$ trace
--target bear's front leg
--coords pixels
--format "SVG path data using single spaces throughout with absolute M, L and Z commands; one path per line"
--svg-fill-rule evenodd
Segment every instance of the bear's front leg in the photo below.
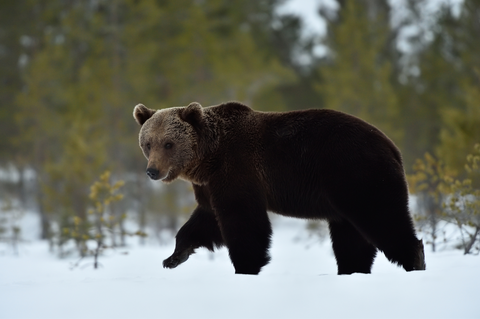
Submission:
M 224 242 L 218 224 L 214 215 L 210 210 L 198 206 L 194 211 L 188 221 L 181 227 L 176 236 L 176 246 L 173 254 L 168 258 L 163 261 L 164 268 L 174 268 L 186 261 L 190 255 L 194 253 L 196 248 L 205 247 L 210 250 L 213 251 L 215 247 L 220 247 L 224 245 Z
M 229 198 L 229 196 L 221 196 L 222 201 L 215 204 L 216 213 L 218 217 L 221 230 L 236 274 L 258 274 L 263 266 L 264 266 L 271 260 L 268 251 L 270 246 L 272 231 L 271 226 L 264 203 L 260 200 L 256 198 L 255 194 L 250 195 L 245 198 Z
M 169 257 L 163 261 L 163 267 L 172 269 L 177 267 L 179 265 L 188 260 L 189 256 L 194 253 L 194 249 L 190 247 L 188 248 L 179 250 L 175 249 L 174 253 Z

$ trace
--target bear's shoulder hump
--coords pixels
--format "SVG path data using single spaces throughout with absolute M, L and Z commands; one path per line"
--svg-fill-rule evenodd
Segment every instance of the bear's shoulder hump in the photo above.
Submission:
M 217 107 L 221 112 L 222 113 L 226 115 L 232 115 L 240 113 L 249 113 L 254 111 L 248 106 L 239 102 L 228 102 L 218 105 Z

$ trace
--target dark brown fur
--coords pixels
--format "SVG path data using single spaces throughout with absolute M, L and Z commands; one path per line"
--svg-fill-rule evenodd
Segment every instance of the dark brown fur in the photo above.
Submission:
M 333 110 L 310 110 L 281 113 L 257 112 L 240 103 L 231 102 L 203 109 L 197 102 L 188 106 L 155 111 L 140 105 L 135 108 L 134 115 L 141 127 L 139 144 L 148 160 L 147 173 L 152 178 L 168 182 L 178 177 L 192 182 L 198 205 L 189 220 L 178 232 L 175 252 L 163 262 L 166 268 L 175 268 L 199 247 L 213 248 L 227 245 L 236 273 L 257 274 L 270 259 L 268 252 L 272 232 L 267 211 L 293 217 L 328 220 L 339 275 L 356 272 L 369 273 L 377 250 L 383 251 L 389 260 L 402 266 L 408 271 L 425 269 L 423 257 L 423 244 L 417 240 L 408 208 L 408 196 L 400 152 L 390 139 L 373 126 L 355 117 Z

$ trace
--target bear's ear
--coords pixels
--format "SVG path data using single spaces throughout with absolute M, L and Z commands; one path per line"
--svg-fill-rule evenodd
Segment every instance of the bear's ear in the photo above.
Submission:
M 139 125 L 143 125 L 156 111 L 148 108 L 142 104 L 139 104 L 135 106 L 134 110 L 133 115 L 136 121 Z
M 186 108 L 181 111 L 179 115 L 181 120 L 182 120 L 192 125 L 197 132 L 200 131 L 203 125 L 203 111 L 202 107 L 199 103 L 195 102 L 191 102 Z

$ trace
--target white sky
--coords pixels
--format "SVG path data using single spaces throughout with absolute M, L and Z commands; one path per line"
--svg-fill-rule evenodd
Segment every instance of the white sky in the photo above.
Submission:
M 322 35 L 325 31 L 325 23 L 319 16 L 317 12 L 319 6 L 322 5 L 327 7 L 336 8 L 338 5 L 336 0 L 286 0 L 284 4 L 278 9 L 278 13 L 295 13 L 302 17 L 306 23 L 307 32 L 314 32 Z M 446 3 L 450 4 L 453 8 L 459 8 L 459 6 L 464 0 L 429 0 L 427 3 L 426 10 L 430 13 L 435 12 L 439 8 L 441 4 Z M 401 10 L 404 6 L 405 0 L 388 0 L 395 9 L 393 14 L 402 14 Z
M 338 5 L 336 0 L 286 0 L 284 4 L 278 9 L 278 14 L 293 13 L 300 16 L 303 19 L 305 28 L 304 33 L 306 35 L 317 34 L 321 36 L 325 34 L 326 28 L 325 21 L 318 15 L 318 9 L 321 5 L 335 9 Z M 441 4 L 446 3 L 450 4 L 454 9 L 454 13 L 458 14 L 460 6 L 463 2 L 463 0 L 429 0 L 424 9 L 424 15 L 426 18 L 426 27 L 428 28 L 429 21 L 428 17 L 432 17 L 434 13 L 438 10 Z M 399 19 L 402 19 L 402 15 L 406 14 L 405 5 L 405 0 L 389 0 L 394 9 L 393 12 L 393 23 Z M 321 46 L 315 47 L 315 54 L 320 56 L 326 53 L 326 49 Z M 408 51 L 408 45 L 401 39 L 399 39 L 399 49 L 403 51 Z M 401 37 L 406 37 L 417 31 L 407 28 L 401 33 Z
M 326 30 L 326 25 L 324 21 L 318 14 L 318 9 L 320 5 L 324 5 L 329 7 L 336 8 L 338 3 L 334 0 L 288 0 L 278 9 L 278 13 L 282 14 L 285 13 L 293 13 L 300 16 L 304 21 L 307 34 L 313 33 L 323 35 Z

